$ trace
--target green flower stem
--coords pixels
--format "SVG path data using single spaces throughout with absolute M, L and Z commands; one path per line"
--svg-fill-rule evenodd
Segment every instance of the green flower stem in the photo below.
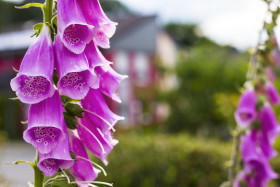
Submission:
M 46 0 L 44 6 L 43 10 L 44 14 L 44 23 L 48 23 L 51 24 L 51 22 L 53 15 L 53 0 Z
M 240 139 L 241 133 L 239 129 L 237 127 L 237 130 L 233 132 L 233 143 L 231 159 L 231 166 L 229 170 L 229 172 L 228 181 L 230 182 L 230 186 L 232 186 L 235 178 L 236 176 L 237 167 L 239 158 L 238 155 L 239 148 L 240 144 Z
M 43 187 L 44 177 L 44 175 L 42 171 L 38 168 L 37 164 L 39 161 L 39 159 L 38 152 L 36 151 L 35 164 L 33 167 L 34 171 L 34 187 Z

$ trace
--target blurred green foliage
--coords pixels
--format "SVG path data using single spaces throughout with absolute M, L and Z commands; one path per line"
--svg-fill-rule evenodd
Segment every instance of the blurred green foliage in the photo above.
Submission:
M 245 81 L 249 55 L 245 53 L 240 52 L 234 48 L 229 46 L 221 46 L 208 40 L 200 40 L 188 50 L 180 53 L 175 71 L 178 81 L 178 85 L 176 89 L 166 94 L 162 95 L 162 99 L 169 103 L 171 113 L 166 122 L 167 129 L 172 132 L 178 132 L 184 130 L 194 133 L 202 133 L 202 135 L 207 135 L 207 133 L 222 135 L 227 134 L 229 125 L 233 124 L 233 112 L 239 96 L 239 89 Z
M 181 133 L 177 135 L 172 134 L 138 133 L 134 132 L 122 133 L 116 137 L 120 142 L 109 155 L 108 159 L 109 163 L 106 168 L 107 177 L 100 173 L 97 181 L 111 182 L 117 187 L 168 187 L 172 186 L 181 187 L 217 187 L 227 180 L 227 172 L 231 150 L 232 142 L 224 142 L 211 138 L 199 138 L 191 136 L 186 133 Z M 274 169 L 280 173 L 280 159 L 279 157 L 272 160 Z M 280 180 L 273 180 L 269 186 L 275 186 L 280 185 Z
M 160 186 L 193 187 L 219 186 L 227 177 L 227 170 L 225 164 L 229 158 L 231 147 L 230 143 L 225 143 L 214 140 L 193 138 L 185 133 L 177 135 L 157 134 L 152 133 L 146 134 L 145 133 L 133 133 L 121 133 L 117 138 L 120 142 L 109 155 L 109 165 L 105 168 L 109 176 L 105 177 L 100 173 L 98 181 L 114 182 L 114 186 L 125 187 L 127 186 L 140 187 Z

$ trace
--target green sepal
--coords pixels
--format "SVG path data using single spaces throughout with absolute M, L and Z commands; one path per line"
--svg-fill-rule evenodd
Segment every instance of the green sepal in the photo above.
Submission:
M 56 87 L 57 85 L 57 84 L 59 80 L 59 79 L 56 69 L 55 69 L 53 73 L 53 81 L 55 85 Z
M 27 4 L 26 4 L 22 6 L 15 6 L 15 8 L 20 9 L 24 9 L 32 7 L 37 7 L 43 9 L 44 7 L 44 5 L 40 3 L 29 3 Z
M 83 115 L 82 115 L 84 111 L 84 110 L 80 105 L 68 102 L 68 103 L 65 104 L 64 107 L 66 111 L 70 114 L 74 116 L 76 116 L 80 118 L 83 118 Z
M 70 151 L 71 158 L 75 161 L 76 161 L 76 154 L 74 152 Z
M 39 23 L 33 26 L 33 30 L 36 31 L 31 37 L 35 36 L 38 37 L 41 31 L 44 24 L 45 23 Z
M 65 104 L 72 101 L 73 100 L 69 97 L 64 95 L 60 95 L 61 99 L 63 104 Z
M 78 128 L 77 127 L 78 122 L 75 117 L 71 115 L 66 112 L 63 113 L 65 121 L 65 122 L 67 126 L 67 128 L 74 130 Z

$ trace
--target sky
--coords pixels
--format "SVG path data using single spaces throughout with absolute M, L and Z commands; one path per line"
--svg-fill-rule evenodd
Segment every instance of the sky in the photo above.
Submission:
M 266 10 L 266 6 L 263 0 L 119 0 L 133 10 L 141 14 L 147 15 L 152 14 L 157 14 L 159 17 L 159 21 L 163 24 L 172 21 L 176 21 L 186 23 L 194 23 L 198 24 L 204 35 L 205 35 L 217 42 L 221 44 L 228 44 L 236 47 L 240 49 L 247 49 L 256 45 L 258 34 L 263 22 Z M 276 33 L 280 37 L 280 28 Z M 12 1 L 21 1 L 19 0 L 9 0 Z
M 266 10 L 266 6 L 263 0 L 171 0 L 119 0 L 130 8 L 144 14 L 151 14 L 155 13 L 159 15 L 161 23 L 166 23 L 170 21 L 175 21 L 191 23 L 197 23 L 204 34 L 217 42 L 223 44 L 229 44 L 241 49 L 246 49 L 254 46 L 257 40 L 259 31 L 263 22 Z

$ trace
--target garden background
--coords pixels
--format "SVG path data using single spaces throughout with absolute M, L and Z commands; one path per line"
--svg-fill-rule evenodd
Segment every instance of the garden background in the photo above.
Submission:
M 211 21 L 201 25 L 202 17 L 195 20 L 189 12 L 174 13 L 179 4 L 186 7 L 203 1 L 194 2 L 190 1 L 177 0 L 169 7 L 174 10 L 165 12 L 162 9 L 142 8 L 128 1 L 114 1 L 100 0 L 102 6 L 112 20 L 119 22 L 116 35 L 112 38 L 111 49 L 105 56 L 115 62 L 115 68 L 130 76 L 120 88 L 120 95 L 124 101 L 121 107 L 116 107 L 112 101 L 107 100 L 113 111 L 126 117 L 125 121 L 118 123 L 116 137 L 120 142 L 109 156 L 109 165 L 105 168 L 109 176 L 96 179 L 108 182 L 113 182 L 115 186 L 133 186 L 137 187 L 162 186 L 195 187 L 218 186 L 227 180 L 227 171 L 230 165 L 230 159 L 232 140 L 231 134 L 236 125 L 233 116 L 240 93 L 240 89 L 245 81 L 250 54 L 249 46 L 253 47 L 257 39 L 257 33 L 262 23 L 261 14 L 265 7 L 261 0 L 236 1 L 237 5 L 242 7 L 236 19 L 240 18 L 246 7 L 250 4 L 260 7 L 260 15 L 247 18 L 248 24 L 257 23 L 248 28 L 249 32 L 254 31 L 251 36 L 246 36 L 247 32 L 241 33 L 226 30 L 228 25 L 216 24 L 209 25 Z M 27 147 L 25 151 L 22 147 L 29 146 L 22 142 L 22 131 L 26 127 L 19 122 L 26 119 L 28 106 L 20 105 L 18 101 L 14 101 L 7 99 L 15 96 L 9 87 L 9 80 L 15 76 L 12 67 L 18 68 L 20 60 L 31 40 L 22 37 L 30 34 L 28 28 L 42 17 L 41 12 L 35 8 L 24 10 L 17 10 L 13 6 L 31 2 L 27 0 L 14 3 L 9 1 L 0 1 L 0 142 L 1 152 L 0 161 L 13 161 L 15 155 L 19 156 L 27 154 L 26 150 L 33 150 Z M 32 170 L 26 166 L 6 166 L 0 165 L 0 186 L 15 186 L 10 176 L 22 174 L 14 172 L 18 167 L 23 172 L 31 173 L 30 177 L 25 179 L 32 180 Z M 215 8 L 205 5 L 200 7 L 199 14 L 212 14 L 208 9 L 220 10 L 222 1 L 217 0 L 211 3 Z M 232 38 L 226 41 L 223 35 L 219 38 L 212 27 L 218 27 L 220 33 L 227 32 L 232 32 Z M 274 169 L 280 173 L 280 157 L 272 159 Z M 270 186 L 280 186 L 280 179 L 271 182 Z M 232 22 L 240 29 L 243 25 L 243 20 L 239 22 Z M 16 185 L 27 183 L 19 178 Z M 230 13 L 232 7 L 230 3 L 225 5 Z M 163 6 L 166 1 L 158 1 L 158 6 Z M 276 143 L 275 147 L 280 151 L 280 144 Z M 280 82 L 276 83 L 280 89 Z M 32 160 L 33 156 L 27 158 Z

